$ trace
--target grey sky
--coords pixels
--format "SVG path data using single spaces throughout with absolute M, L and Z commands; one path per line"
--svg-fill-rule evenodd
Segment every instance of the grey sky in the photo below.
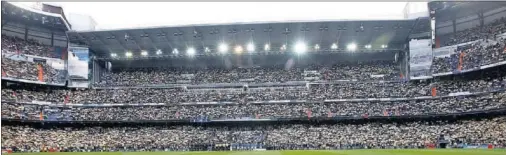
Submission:
M 280 2 L 173 2 L 68 2 L 51 2 L 48 4 L 55 4 L 63 7 L 66 14 L 72 13 L 85 14 L 90 15 L 98 24 L 98 29 L 112 29 L 172 25 L 202 24 L 215 23 L 252 22 L 286 21 L 295 20 L 346 20 L 369 19 L 399 19 L 403 18 L 403 11 L 407 2 L 322 2 L 318 3 L 312 2 L 300 2 L 296 3 Z

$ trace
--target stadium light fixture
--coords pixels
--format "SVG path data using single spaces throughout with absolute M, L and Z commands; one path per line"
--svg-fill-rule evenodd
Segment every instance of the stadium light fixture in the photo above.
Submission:
M 132 57 L 132 53 L 130 52 L 126 52 L 125 55 L 127 57 Z
M 382 47 L 380 48 L 387 48 L 388 46 L 384 44 L 380 46 Z
M 111 57 L 117 57 L 117 54 L 115 53 L 111 53 Z
M 244 51 L 243 50 L 242 46 L 238 45 L 234 48 L 234 50 L 236 54 L 240 54 Z
M 355 51 L 357 49 L 357 45 L 355 43 L 351 43 L 347 45 L 347 49 L 351 51 Z
M 367 49 L 371 49 L 372 46 L 370 45 L 365 45 L 366 50 Z
M 299 41 L 301 42 L 297 42 L 295 45 L 294 50 L 296 54 L 302 54 L 306 52 L 307 50 L 307 45 L 303 42 Z
M 147 56 L 148 54 L 148 52 L 146 51 L 142 51 L 141 54 L 143 56 Z
M 250 52 L 254 52 L 255 51 L 255 47 L 253 43 L 249 43 L 247 46 L 247 50 Z
M 179 55 L 179 52 L 177 48 L 174 48 L 172 52 L 172 53 L 177 55 L 178 53 Z
M 206 46 L 204 50 L 206 53 L 210 52 L 210 49 L 207 47 Z
M 157 56 L 158 55 L 162 54 L 162 52 L 159 48 L 156 52 Z
M 194 56 L 196 53 L 195 49 L 193 47 L 189 47 L 186 52 L 188 56 Z
M 270 49 L 270 45 L 269 44 L 265 44 L 264 46 L 264 50 L 267 51 L 271 50 Z
M 280 49 L 281 51 L 285 51 L 286 49 L 286 44 L 283 44 Z
M 333 43 L 331 46 L 332 51 L 333 50 L 336 50 L 338 47 L 336 43 Z
M 223 54 L 227 52 L 228 51 L 228 47 L 227 44 L 223 43 L 222 42 L 219 46 L 219 52 Z
M 316 44 L 314 47 L 315 50 L 319 50 L 320 48 L 319 44 Z

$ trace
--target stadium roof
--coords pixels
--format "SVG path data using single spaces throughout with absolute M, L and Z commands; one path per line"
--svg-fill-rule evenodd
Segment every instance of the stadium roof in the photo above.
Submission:
M 277 51 L 284 43 L 289 50 L 296 41 L 303 41 L 312 49 L 317 43 L 321 50 L 329 50 L 332 44 L 337 43 L 339 49 L 343 49 L 347 44 L 356 43 L 359 48 L 370 43 L 372 49 L 381 48 L 381 45 L 388 45 L 388 48 L 398 48 L 403 49 L 410 33 L 415 32 L 429 32 L 430 28 L 428 18 L 425 19 L 397 20 L 342 21 L 306 21 L 271 23 L 241 23 L 222 25 L 189 25 L 173 27 L 161 27 L 94 31 L 68 32 L 69 39 L 71 43 L 78 43 L 87 45 L 94 53 L 100 57 L 108 57 L 113 53 L 117 53 L 123 55 L 124 52 L 130 51 L 135 55 L 139 55 L 143 50 L 152 53 L 160 49 L 165 54 L 172 53 L 173 48 L 183 51 L 190 47 L 195 48 L 198 53 L 203 53 L 207 48 L 209 52 L 216 52 L 217 48 L 220 43 L 227 43 L 230 50 L 238 44 L 245 48 L 246 44 L 253 42 L 257 51 L 263 51 L 264 45 L 269 44 L 271 51 Z M 420 27 L 414 25 L 425 25 Z
M 56 31 L 66 31 L 71 29 L 71 27 L 66 21 L 60 14 L 46 12 L 27 7 L 25 7 L 18 5 L 11 4 L 10 2 L 2 1 L 2 25 L 4 25 L 4 22 L 15 21 L 15 22 L 26 23 L 27 25 L 47 28 Z
M 475 15 L 479 12 L 483 12 L 496 9 L 502 7 L 506 6 L 506 1 L 487 1 L 465 2 L 449 1 L 445 2 L 439 1 L 433 1 L 435 2 L 430 2 L 429 5 L 430 10 L 436 10 L 436 21 L 441 22 L 448 21 L 454 19 L 471 16 L 471 15 Z

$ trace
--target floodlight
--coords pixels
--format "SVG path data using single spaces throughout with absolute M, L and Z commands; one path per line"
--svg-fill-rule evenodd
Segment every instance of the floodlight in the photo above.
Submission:
M 247 46 L 247 50 L 250 52 L 251 52 L 255 51 L 255 47 L 253 43 L 249 43 Z
M 111 57 L 117 57 L 117 54 L 115 53 L 111 53 Z
M 388 46 L 384 44 L 380 46 L 382 47 L 380 48 L 387 48 Z
M 207 47 L 206 46 L 204 50 L 206 53 L 211 51 L 210 50 L 208 47 Z
M 295 53 L 300 54 L 305 53 L 307 51 L 307 47 L 305 43 L 303 42 L 297 42 L 294 49 L 295 51 Z
M 162 54 L 162 52 L 159 48 L 156 52 L 157 56 L 158 55 Z
M 320 48 L 319 44 L 316 44 L 314 47 L 315 50 L 319 50 Z
M 189 47 L 186 52 L 188 56 L 194 56 L 196 52 L 194 48 L 193 47 Z
M 371 45 L 365 45 L 365 48 L 370 49 L 371 47 Z
M 270 45 L 269 44 L 265 44 L 264 46 L 264 50 L 267 51 L 271 50 L 270 49 Z
M 147 56 L 148 54 L 148 52 L 146 51 L 142 51 L 141 54 L 143 56 Z
M 241 54 L 243 51 L 243 50 L 242 46 L 238 45 L 234 48 L 234 50 L 237 54 Z
M 334 42 L 331 46 L 331 50 L 332 49 L 334 50 L 338 48 L 337 44 L 335 43 Z
M 228 47 L 225 43 L 221 43 L 219 46 L 219 52 L 222 53 L 226 53 L 228 51 Z
M 172 53 L 177 55 L 178 53 L 179 55 L 179 52 L 177 48 L 174 48 L 172 52 Z
M 283 44 L 280 49 L 282 51 L 286 50 L 286 44 Z
M 357 46 L 355 43 L 351 43 L 347 45 L 347 49 L 351 51 L 352 51 L 356 50 Z
M 127 57 L 132 57 L 132 53 L 130 52 L 126 52 L 125 55 Z

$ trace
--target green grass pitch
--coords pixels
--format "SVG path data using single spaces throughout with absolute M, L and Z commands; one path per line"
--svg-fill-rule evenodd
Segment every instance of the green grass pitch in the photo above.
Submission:
M 398 149 L 396 150 L 304 150 L 282 151 L 234 151 L 226 152 L 228 151 L 220 152 L 216 151 L 212 152 L 64 152 L 42 153 L 14 153 L 14 155 L 506 155 L 506 149 L 496 149 L 492 150 L 480 149 L 439 149 L 431 150 L 427 149 L 411 150 L 406 150 Z

